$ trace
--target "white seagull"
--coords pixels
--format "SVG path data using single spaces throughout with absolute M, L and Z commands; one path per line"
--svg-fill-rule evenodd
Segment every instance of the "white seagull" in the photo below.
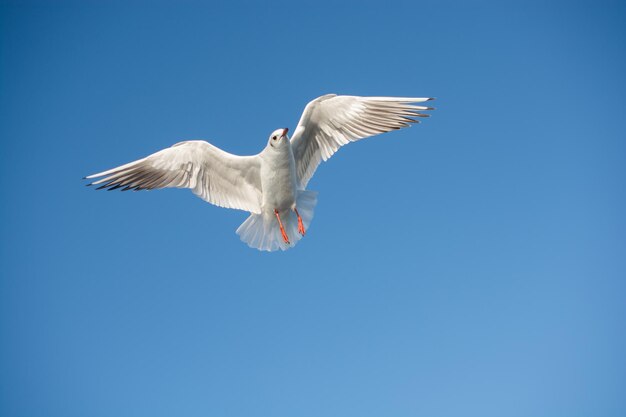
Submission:
M 252 156 L 239 156 L 231 154 L 201 140 L 184 141 L 139 160 L 105 171 L 85 177 L 90 179 L 104 177 L 87 185 L 99 185 L 98 189 L 147 190 L 171 187 L 189 188 L 202 199 L 217 206 L 247 211 L 252 213 L 236 232 L 250 247 L 265 251 L 286 250 L 295 245 L 305 234 L 311 222 L 317 200 L 317 192 L 305 189 L 320 162 L 328 160 L 342 145 L 382 133 L 406 127 L 418 122 L 417 117 L 429 117 L 419 111 L 430 110 L 434 108 L 413 104 L 433 100 L 432 98 L 375 97 L 343 96 L 328 94 L 315 99 L 307 105 L 290 140 L 287 128 L 276 129 L 270 136 L 267 145 L 259 154 Z

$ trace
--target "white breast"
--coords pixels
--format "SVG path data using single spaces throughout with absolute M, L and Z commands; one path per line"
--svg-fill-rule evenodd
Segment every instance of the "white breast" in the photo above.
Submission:
M 261 168 L 261 180 L 263 192 L 263 210 L 272 212 L 276 209 L 280 211 L 291 210 L 295 206 L 296 196 L 296 180 L 295 161 L 290 146 L 285 146 L 278 149 L 273 149 L 264 156 Z

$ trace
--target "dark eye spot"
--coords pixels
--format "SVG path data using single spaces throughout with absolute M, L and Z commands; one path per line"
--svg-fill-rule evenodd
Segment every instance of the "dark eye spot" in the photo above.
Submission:
M 277 139 L 277 136 L 273 136 L 272 139 L 275 140 Z

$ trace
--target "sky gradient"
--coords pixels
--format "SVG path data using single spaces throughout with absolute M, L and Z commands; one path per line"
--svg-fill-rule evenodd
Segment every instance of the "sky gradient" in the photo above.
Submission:
M 182 4 L 148 2 L 1 2 L 0 7 L 0 182 L 0 415 L 8 417 L 267 416 L 593 417 L 626 415 L 626 220 L 626 143 L 623 125 L 626 112 L 626 9 L 623 2 L 366 2 L 333 4 L 329 2 L 186 2 Z M 438 97 L 432 117 L 411 128 L 349 145 L 320 167 L 307 188 L 320 192 L 316 214 L 307 236 L 291 251 L 265 254 L 246 247 L 234 232 L 247 213 L 210 206 L 185 189 L 134 193 L 93 191 L 81 177 L 134 160 L 185 139 L 204 139 L 236 155 L 259 153 L 274 128 L 295 127 L 306 102 L 325 93 Z

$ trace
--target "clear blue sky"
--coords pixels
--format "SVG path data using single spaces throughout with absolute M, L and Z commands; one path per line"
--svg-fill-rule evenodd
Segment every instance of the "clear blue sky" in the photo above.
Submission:
M 334 3 L 328 2 L 216 2 L 173 4 L 109 2 L 0 3 L 0 77 L 0 413 L 3 417 L 272 416 L 587 417 L 626 416 L 626 186 L 626 103 L 626 9 L 623 2 L 387 2 Z M 316 215 L 307 236 L 292 251 L 267 254 L 249 249 L 234 233 L 247 214 L 208 205 L 185 189 L 137 193 L 97 192 L 83 186 L 82 176 L 142 157 L 181 140 L 202 138 L 235 154 L 257 154 L 274 128 L 295 126 L 306 102 L 328 92 L 360 95 L 436 96 L 437 111 L 420 126 L 350 145 L 321 167 L 308 187 L 320 192 Z

